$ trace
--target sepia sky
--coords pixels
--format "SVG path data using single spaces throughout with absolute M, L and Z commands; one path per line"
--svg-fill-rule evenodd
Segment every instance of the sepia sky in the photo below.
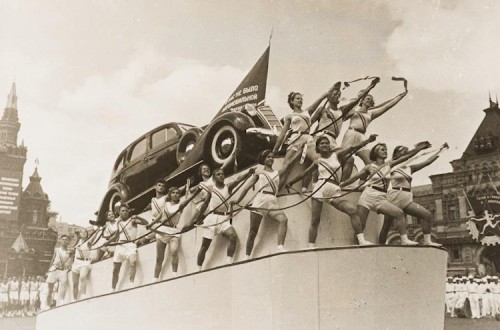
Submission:
M 373 123 L 368 132 L 379 134 L 378 140 L 387 143 L 390 150 L 398 144 L 410 145 L 426 139 L 436 146 L 448 141 L 450 148 L 431 166 L 414 177 L 417 184 L 430 183 L 429 174 L 451 172 L 450 161 L 460 157 L 484 116 L 482 110 L 488 106 L 488 91 L 494 97 L 500 90 L 500 48 L 497 44 L 500 33 L 500 4 L 496 1 L 288 1 L 45 1 L 0 1 L 0 96 L 0 102 L 6 102 L 12 82 L 16 81 L 21 129 L 18 137 L 28 146 L 28 159 L 24 168 L 24 187 L 33 171 L 37 157 L 43 187 L 63 221 L 86 225 L 105 194 L 112 166 L 120 151 L 141 134 L 164 123 L 174 121 L 202 125 L 207 124 L 267 47 L 269 36 L 273 29 L 268 81 L 267 102 L 280 117 L 289 112 L 285 96 L 291 91 L 303 91 L 306 106 L 338 80 L 346 81 L 369 75 L 381 76 L 382 81 L 372 93 L 378 103 L 403 91 L 402 83 L 389 80 L 393 76 L 405 76 L 409 82 L 409 93 L 399 105 Z M 343 97 L 348 100 L 369 83 L 360 81 L 345 91 Z

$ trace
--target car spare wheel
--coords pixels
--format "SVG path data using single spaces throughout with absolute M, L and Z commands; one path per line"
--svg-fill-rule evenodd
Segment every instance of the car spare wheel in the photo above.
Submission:
M 187 155 L 194 147 L 202 132 L 202 130 L 198 128 L 194 128 L 187 131 L 182 135 L 179 141 L 177 146 L 176 157 L 177 164 L 180 165 L 185 159 Z
M 119 209 L 123 201 L 123 197 L 121 193 L 117 190 L 112 190 L 108 192 L 109 195 L 108 210 L 112 210 L 116 213 L 114 214 L 119 214 Z
M 235 128 L 229 125 L 224 125 L 219 128 L 213 136 L 211 143 L 210 151 L 210 155 L 214 163 L 221 165 L 229 158 L 235 153 L 238 148 L 241 148 L 241 139 Z

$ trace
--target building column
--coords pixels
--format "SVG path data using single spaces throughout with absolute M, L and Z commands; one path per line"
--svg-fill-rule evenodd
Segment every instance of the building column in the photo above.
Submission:
M 435 200 L 436 210 L 436 222 L 443 221 L 443 214 L 442 203 L 442 199 L 437 199 Z
M 460 196 L 462 195 L 458 196 L 459 208 L 459 214 L 461 219 L 467 217 L 467 209 L 465 196 Z

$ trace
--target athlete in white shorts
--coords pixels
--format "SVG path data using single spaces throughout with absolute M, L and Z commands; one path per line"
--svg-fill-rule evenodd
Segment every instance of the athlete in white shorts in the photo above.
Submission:
M 8 281 L 6 277 L 5 276 L 0 284 L 0 312 L 2 316 L 6 316 L 8 311 L 9 299 L 9 292 Z
M 135 216 L 130 216 L 130 207 L 126 204 L 122 204 L 120 207 L 120 216 L 117 223 L 119 236 L 113 259 L 114 264 L 112 278 L 112 290 L 114 291 L 118 282 L 121 266 L 123 262 L 128 261 L 130 268 L 129 272 L 130 272 L 129 278 L 130 284 L 134 282 L 136 271 L 137 249 L 135 242 L 137 235 L 137 225 L 146 225 L 149 223 L 145 219 Z
M 251 169 L 248 173 L 243 174 L 234 179 L 231 183 L 224 184 L 224 172 L 220 168 L 213 171 L 213 176 L 214 185 L 212 186 L 211 193 L 206 196 L 205 205 L 208 200 L 209 213 L 205 219 L 203 226 L 203 238 L 200 250 L 198 254 L 197 264 L 200 271 L 204 261 L 206 253 L 215 235 L 220 234 L 229 239 L 229 244 L 227 250 L 227 263 L 232 263 L 237 241 L 237 235 L 234 229 L 229 222 L 229 212 L 230 208 L 228 199 L 233 189 L 242 181 L 249 177 L 249 175 L 255 173 L 255 169 Z
M 424 234 L 423 245 L 436 246 L 442 245 L 431 241 L 431 231 L 433 222 L 433 218 L 431 213 L 413 200 L 413 195 L 411 188 L 412 174 L 429 165 L 435 161 L 439 157 L 439 153 L 449 146 L 445 143 L 437 152 L 424 161 L 415 164 L 398 166 L 392 166 L 391 171 L 391 187 L 388 192 L 388 201 L 395 205 L 404 211 L 404 213 L 415 217 L 422 220 L 422 230 Z M 385 244 L 388 233 L 392 223 L 392 218 L 386 217 L 384 224 L 379 237 L 379 243 Z M 394 149 L 392 161 L 394 161 L 406 155 L 409 151 L 408 147 L 399 146 Z
M 343 194 L 339 185 L 342 177 L 341 163 L 348 158 L 353 153 L 376 139 L 376 135 L 371 135 L 367 140 L 361 141 L 361 143 L 352 147 L 342 148 L 332 150 L 329 139 L 325 137 L 318 138 L 316 142 L 316 150 L 320 156 L 313 164 L 313 165 L 304 171 L 302 175 L 306 175 L 316 169 L 319 174 L 319 178 L 313 189 L 311 223 L 309 230 L 309 247 L 314 249 L 323 205 L 323 203 L 328 203 L 340 211 L 350 216 L 352 226 L 357 236 L 360 245 L 369 245 L 370 243 L 364 239 L 363 228 L 355 206 L 349 200 L 341 198 Z M 288 184 L 291 185 L 301 179 L 300 176 Z
M 51 299 L 52 293 L 56 282 L 58 283 L 57 300 L 58 305 L 63 303 L 66 292 L 68 279 L 68 272 L 71 268 L 73 256 L 73 251 L 68 250 L 69 243 L 69 239 L 68 235 L 63 234 L 60 238 L 60 242 L 61 246 L 55 248 L 53 256 L 50 267 L 48 273 L 47 282 L 49 285 L 49 290 L 48 299 Z M 51 306 L 51 301 L 47 301 L 48 306 Z
M 386 163 L 387 153 L 387 149 L 386 145 L 382 143 L 378 143 L 371 149 L 369 157 L 374 162 L 364 167 L 360 172 L 343 182 L 340 187 L 346 186 L 354 182 L 358 179 L 366 180 L 366 186 L 361 195 L 358 201 L 358 212 L 361 222 L 364 226 L 370 210 L 379 213 L 395 218 L 400 232 L 402 245 L 418 245 L 418 243 L 408 239 L 407 234 L 405 217 L 402 210 L 387 200 L 387 191 L 390 179 L 389 174 L 391 165 L 395 166 L 407 160 L 413 155 L 429 146 L 428 142 L 420 144 L 406 156 L 390 163 Z
M 88 239 L 89 235 L 87 229 L 81 229 L 78 233 L 78 241 L 75 247 L 75 258 L 72 267 L 73 295 L 74 300 L 79 300 L 79 293 L 82 298 L 86 293 L 87 282 L 92 265 L 91 264 L 91 243 Z

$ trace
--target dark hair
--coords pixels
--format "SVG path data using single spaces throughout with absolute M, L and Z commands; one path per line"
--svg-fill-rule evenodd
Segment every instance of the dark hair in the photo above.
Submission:
M 292 103 L 296 95 L 301 95 L 301 93 L 295 92 L 290 92 L 288 96 L 288 103 L 291 109 L 293 109 L 293 107 Z
M 124 203 L 120 205 L 119 208 L 121 211 L 121 208 L 126 207 L 124 208 L 130 209 L 130 206 L 128 204 Z
M 403 149 L 407 147 L 400 145 L 398 146 L 396 146 L 393 152 L 392 159 L 394 160 L 397 154 L 398 153 Z
M 180 191 L 178 187 L 177 186 L 173 186 L 171 187 L 170 187 L 167 194 L 166 201 L 171 201 L 171 193 L 176 190 L 179 191 Z
M 220 172 L 224 173 L 224 170 L 220 167 L 218 167 L 212 170 L 212 175 L 214 175 L 216 171 L 222 171 Z
M 387 147 L 385 143 L 377 143 L 371 150 L 369 155 L 369 159 L 373 161 L 376 161 L 376 150 L 379 146 L 383 146 Z
M 258 154 L 257 159 L 259 164 L 264 165 L 264 162 L 267 156 L 271 153 L 272 153 L 272 150 L 268 149 L 265 149 Z
M 328 140 L 329 144 L 330 142 L 330 141 L 327 137 L 323 135 L 324 136 L 321 136 L 317 139 L 316 144 L 316 145 L 315 149 L 318 154 L 319 152 L 319 144 L 324 140 Z
M 160 183 L 165 185 L 166 187 L 167 183 L 164 179 L 158 179 L 155 184 L 159 184 Z

